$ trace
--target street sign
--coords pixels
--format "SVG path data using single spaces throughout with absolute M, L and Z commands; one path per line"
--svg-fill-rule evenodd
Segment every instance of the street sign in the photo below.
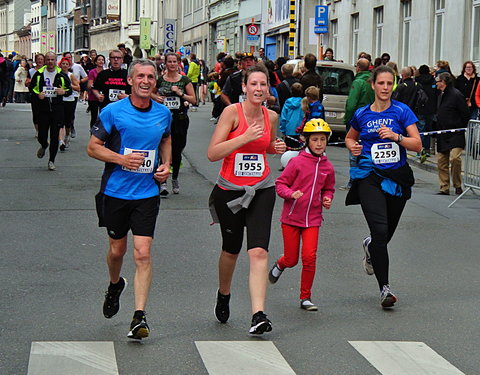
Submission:
M 314 33 L 317 34 L 323 34 L 328 33 L 328 26 L 315 26 L 314 29 Z
M 250 24 L 252 25 L 249 25 L 247 29 L 247 33 L 250 35 L 254 35 L 258 34 L 259 29 L 257 28 L 259 27 L 254 24 Z
M 141 17 L 140 20 L 140 48 L 145 50 L 150 49 L 151 45 L 150 37 L 151 31 L 151 19 L 149 18 L 145 18 Z
M 320 5 L 315 7 L 315 25 L 320 26 L 327 26 L 328 24 L 328 6 L 320 6 Z
M 250 46 L 255 46 L 260 45 L 260 36 L 258 35 L 247 35 L 246 38 L 246 44 Z

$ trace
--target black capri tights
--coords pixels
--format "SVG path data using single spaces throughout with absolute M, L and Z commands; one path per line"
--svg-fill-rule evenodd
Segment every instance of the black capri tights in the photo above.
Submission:
M 179 171 L 182 159 L 182 152 L 186 145 L 187 141 L 187 135 L 189 124 L 189 119 L 187 115 L 179 114 L 173 114 L 171 129 L 172 151 L 172 179 L 178 179 Z
M 238 254 L 242 247 L 244 231 L 245 226 L 247 229 L 247 249 L 259 247 L 268 251 L 270 236 L 272 216 L 276 196 L 274 187 L 257 190 L 255 196 L 247 209 L 242 209 L 235 214 L 230 209 L 227 205 L 228 202 L 244 194 L 244 191 L 234 191 L 224 190 L 215 185 L 211 194 L 216 212 L 220 222 L 222 238 L 222 250 L 232 254 Z
M 382 289 L 383 285 L 389 284 L 389 259 L 387 246 L 393 235 L 396 229 L 406 203 L 406 199 L 392 196 L 383 192 L 380 185 L 382 180 L 380 177 L 373 173 L 363 180 L 358 181 L 358 188 L 361 206 L 369 228 L 371 237 L 371 241 L 369 248 L 372 263 L 380 290 Z

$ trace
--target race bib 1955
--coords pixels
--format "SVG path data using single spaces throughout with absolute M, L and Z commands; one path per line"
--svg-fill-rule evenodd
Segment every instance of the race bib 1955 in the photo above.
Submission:
M 234 172 L 235 176 L 244 177 L 261 177 L 265 169 L 265 163 L 264 158 L 262 154 L 250 154 L 240 153 L 235 156 Z
M 156 150 L 137 150 L 124 147 L 124 155 L 127 155 L 133 153 L 138 153 L 143 154 L 144 158 L 143 164 L 136 170 L 132 170 L 125 167 L 122 167 L 123 170 L 132 172 L 137 173 L 151 173 L 155 170 L 154 169 Z
M 374 164 L 379 164 L 394 163 L 400 161 L 400 153 L 399 144 L 392 142 L 387 143 L 377 143 L 372 145 L 371 150 L 371 156 Z

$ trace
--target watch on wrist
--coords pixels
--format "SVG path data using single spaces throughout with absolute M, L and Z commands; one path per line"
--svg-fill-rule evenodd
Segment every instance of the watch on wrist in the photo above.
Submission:
M 400 143 L 402 142 L 404 137 L 403 136 L 402 134 L 398 134 L 398 141 L 397 139 L 396 143 Z

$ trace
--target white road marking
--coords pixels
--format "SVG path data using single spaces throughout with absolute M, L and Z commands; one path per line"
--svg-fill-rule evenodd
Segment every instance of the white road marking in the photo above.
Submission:
M 113 342 L 32 342 L 28 370 L 28 375 L 118 375 L 118 371 Z
M 361 354 L 383 375 L 465 375 L 424 343 L 422 342 L 402 342 L 380 341 L 349 341 L 350 344 Z
M 272 342 L 267 341 L 195 341 L 195 343 L 209 375 L 295 375 L 295 373 Z

